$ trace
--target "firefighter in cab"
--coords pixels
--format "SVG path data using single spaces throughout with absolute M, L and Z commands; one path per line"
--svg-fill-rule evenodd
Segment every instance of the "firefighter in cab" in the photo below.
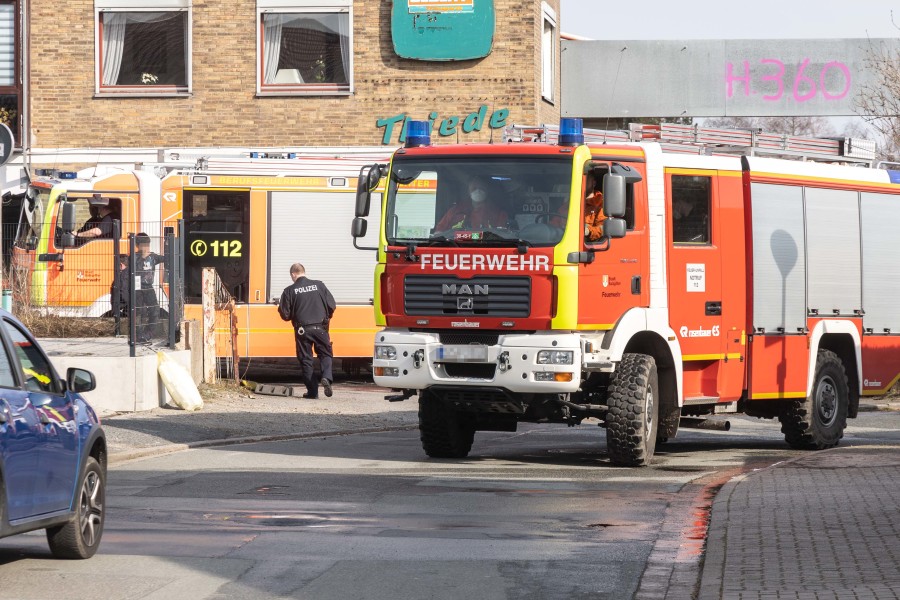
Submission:
M 307 278 L 303 264 L 295 263 L 290 267 L 290 274 L 293 284 L 285 288 L 278 303 L 279 314 L 284 321 L 291 321 L 295 331 L 296 354 L 301 366 L 303 379 L 307 392 L 302 398 L 317 399 L 320 379 L 327 398 L 332 396 L 333 374 L 332 370 L 333 354 L 328 328 L 330 320 L 336 308 L 336 303 L 331 293 L 323 282 Z M 321 378 L 317 380 L 314 369 L 313 350 L 320 360 Z

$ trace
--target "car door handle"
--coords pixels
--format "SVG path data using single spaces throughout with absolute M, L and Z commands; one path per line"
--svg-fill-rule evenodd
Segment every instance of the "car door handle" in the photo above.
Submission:
M 711 301 L 705 303 L 705 316 L 720 316 L 722 313 L 722 305 L 721 301 Z

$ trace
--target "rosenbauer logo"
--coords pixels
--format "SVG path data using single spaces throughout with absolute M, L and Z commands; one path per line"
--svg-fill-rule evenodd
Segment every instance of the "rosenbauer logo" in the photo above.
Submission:
M 422 254 L 420 264 L 422 270 L 438 271 L 442 270 L 455 271 L 503 271 L 550 272 L 549 257 L 541 255 L 494 255 L 472 254 Z
M 687 326 L 681 326 L 679 333 L 682 338 L 709 337 L 718 337 L 720 334 L 720 326 L 716 325 L 709 329 L 705 329 L 701 328 L 693 330 L 689 330 Z

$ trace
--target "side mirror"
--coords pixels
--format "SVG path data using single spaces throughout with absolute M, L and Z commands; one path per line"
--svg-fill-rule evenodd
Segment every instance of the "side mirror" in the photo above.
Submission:
M 626 211 L 626 179 L 623 175 L 611 174 L 606 174 L 603 179 L 603 212 L 609 217 L 624 218 Z
M 379 184 L 382 172 L 379 164 L 363 166 L 358 178 L 355 214 L 356 217 L 363 217 L 368 216 L 370 207 L 371 193 Z
M 74 231 L 76 223 L 75 204 L 64 200 L 61 204 L 60 213 L 61 211 L 60 226 L 63 232 L 64 233 L 70 233 Z
M 625 176 L 626 184 L 632 184 L 641 182 L 642 178 L 641 174 L 631 166 L 613 162 L 611 170 L 613 174 Z
M 361 238 L 366 236 L 367 230 L 367 222 L 365 218 L 357 217 L 352 220 L 351 233 L 352 237 L 356 239 Z
M 385 173 L 383 165 L 375 164 L 369 171 L 367 177 L 367 181 L 368 191 L 373 192 L 378 186 L 381 179 Z
M 627 229 L 625 220 L 621 218 L 610 217 L 603 221 L 603 235 L 608 238 L 620 238 L 625 237 Z
M 71 367 L 67 369 L 66 385 L 68 390 L 77 393 L 88 392 L 94 390 L 96 386 L 94 375 L 90 371 L 83 369 Z

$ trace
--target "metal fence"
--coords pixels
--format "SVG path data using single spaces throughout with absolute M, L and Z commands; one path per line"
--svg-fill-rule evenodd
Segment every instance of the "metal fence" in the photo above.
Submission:
M 82 328 L 93 336 L 128 335 L 133 355 L 135 345 L 164 343 L 175 345 L 184 306 L 183 222 L 134 224 L 115 221 L 111 237 L 64 239 L 63 234 L 39 235 L 41 228 L 6 223 L 2 225 L 3 290 L 4 306 L 19 315 L 39 315 L 45 319 L 61 319 L 110 323 L 108 327 L 93 326 Z M 78 329 L 67 324 L 58 328 L 77 338 Z M 122 231 L 143 232 L 123 235 Z
M 129 343 L 133 357 L 137 345 L 165 343 L 173 348 L 178 340 L 179 324 L 183 317 L 184 297 L 183 236 L 176 236 L 174 231 L 169 231 L 159 240 L 142 233 L 128 235 L 127 254 L 119 254 L 116 263 L 117 272 L 110 286 L 111 312 L 116 324 L 116 332 L 121 331 L 121 319 L 127 316 Z M 153 246 L 162 248 L 162 254 L 152 251 Z

